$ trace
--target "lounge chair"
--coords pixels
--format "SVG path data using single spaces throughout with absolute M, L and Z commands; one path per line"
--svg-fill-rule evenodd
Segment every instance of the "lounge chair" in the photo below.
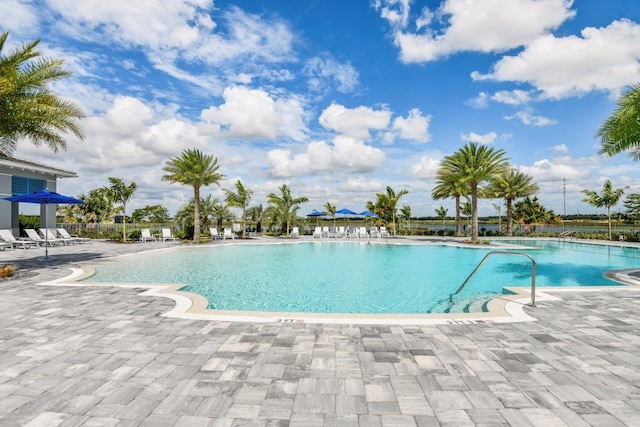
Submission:
M 42 235 L 46 234 L 46 239 L 49 241 L 57 241 L 55 240 L 62 242 L 65 246 L 71 244 L 71 243 L 75 243 L 72 238 L 68 238 L 58 237 L 57 234 L 57 230 L 54 228 L 42 228 L 41 227 L 40 232 Z
M 221 237 L 218 232 L 216 227 L 210 227 L 209 230 L 212 240 L 220 240 L 221 238 Z
M 334 226 L 330 227 L 329 226 L 328 237 L 332 237 L 336 238 L 338 234 L 338 230 L 337 227 L 332 227 Z
M 147 228 L 143 228 L 145 229 L 141 229 L 141 234 L 140 241 L 144 243 L 144 242 L 149 241 L 155 241 L 157 240 L 155 236 L 152 236 L 149 229 Z
M 357 237 L 360 238 L 369 238 L 369 234 L 368 234 L 365 226 L 360 226 L 362 227 L 359 227 L 356 233 Z
M 12 243 L 3 241 L 0 241 L 0 250 L 4 250 L 8 248 L 12 249 L 13 247 Z
M 177 238 L 173 236 L 170 229 L 168 228 L 162 228 L 162 241 L 175 241 L 178 239 Z
M 293 227 L 291 232 L 290 233 L 289 237 L 292 238 L 300 238 L 299 227 Z
M 322 226 L 322 237 L 329 237 L 329 235 L 330 231 L 328 226 L 324 226 L 323 228 Z
M 389 236 L 389 235 L 385 226 L 381 226 L 380 229 L 379 236 L 382 238 L 388 238 Z
M 31 240 L 26 240 L 16 239 L 11 231 L 12 230 L 5 229 L 0 231 L 0 239 L 2 239 L 1 243 L 9 243 L 12 248 L 16 248 L 20 245 L 24 250 L 32 246 L 34 247 L 38 245 L 37 242 L 29 241 Z
M 63 237 L 61 238 L 70 239 L 71 239 L 77 243 L 82 243 L 89 242 L 92 240 L 88 238 L 83 238 L 76 235 L 70 235 L 70 234 L 66 229 L 62 228 L 57 228 L 58 233 Z
M 318 227 L 315 227 L 313 234 L 313 238 L 322 238 L 322 231 L 321 227 L 317 226 Z
M 57 239 L 52 239 L 41 237 L 35 229 L 25 229 L 29 240 L 35 242 L 39 245 L 42 246 L 46 245 L 51 246 L 58 244 L 64 244 L 63 240 Z
M 346 237 L 346 230 L 344 226 L 339 226 L 337 230 L 336 236 L 334 237 L 338 238 L 341 238 Z
M 353 226 L 349 226 L 347 229 L 346 234 L 347 237 L 352 238 L 357 238 L 358 236 L 357 227 Z
M 235 238 L 231 228 L 224 228 L 224 232 L 223 237 L 224 240 L 229 239 L 230 239 L 234 240 Z

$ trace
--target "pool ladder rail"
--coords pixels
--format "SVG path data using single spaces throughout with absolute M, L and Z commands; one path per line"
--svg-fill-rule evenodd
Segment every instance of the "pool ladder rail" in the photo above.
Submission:
M 526 257 L 530 260 L 532 265 L 531 274 L 531 301 L 530 306 L 535 308 L 535 289 L 536 267 L 536 262 L 534 258 L 530 255 L 522 252 L 510 251 L 489 251 L 483 258 L 480 262 L 455 292 L 450 295 L 450 300 L 453 304 L 453 299 L 455 295 L 459 294 L 465 287 L 471 278 L 472 278 L 485 262 L 488 258 L 494 255 L 505 255 L 522 256 Z

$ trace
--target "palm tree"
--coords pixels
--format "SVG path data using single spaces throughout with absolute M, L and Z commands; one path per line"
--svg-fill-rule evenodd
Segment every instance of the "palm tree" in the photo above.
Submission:
M 335 227 L 336 216 L 336 212 L 337 208 L 336 205 L 331 204 L 328 200 L 324 206 L 324 210 L 325 209 L 327 215 L 333 217 L 334 221 L 334 225 Z
M 385 193 L 376 193 L 376 202 L 374 203 L 370 201 L 367 202 L 367 209 L 377 214 L 386 223 L 391 223 L 393 226 L 393 233 L 396 237 L 396 223 L 395 216 L 396 218 L 397 205 L 401 197 L 409 193 L 405 188 L 397 193 L 388 185 Z
M 439 206 L 441 207 L 435 209 L 436 214 L 441 218 L 443 227 L 444 227 L 445 223 L 445 221 L 448 211 L 448 209 L 447 209 L 442 206 Z
M 411 227 L 410 223 L 411 213 L 411 207 L 408 205 L 404 205 L 400 210 L 402 219 L 403 219 L 408 222 L 409 233 L 411 233 Z
M 62 100 L 49 89 L 49 84 L 70 76 L 71 72 L 62 68 L 63 60 L 39 58 L 41 54 L 36 48 L 40 40 L 24 44 L 6 56 L 1 53 L 9 33 L 5 31 L 0 36 L 0 151 L 9 155 L 16 147 L 17 141 L 23 138 L 30 139 L 35 146 L 48 145 L 56 153 L 59 148 L 66 149 L 66 142 L 59 133 L 71 132 L 81 139 L 85 138 L 77 121 L 85 116 L 80 107 L 71 102 Z
M 603 187 L 602 193 L 599 194 L 594 191 L 586 189 L 582 191 L 586 196 L 582 201 L 586 202 L 595 207 L 606 207 L 607 211 L 608 225 L 608 239 L 611 240 L 612 236 L 612 230 L 610 209 L 617 204 L 624 192 L 625 188 L 619 188 L 614 190 L 612 187 L 612 183 L 610 180 L 606 180 Z
M 506 159 L 504 150 L 500 150 L 475 143 L 469 143 L 451 155 L 445 157 L 442 162 L 441 166 L 443 175 L 451 175 L 452 179 L 457 179 L 469 186 L 469 193 L 471 197 L 472 220 L 471 227 L 471 240 L 475 242 L 479 240 L 478 233 L 478 199 L 481 185 L 507 170 L 509 166 L 508 160 Z
M 108 198 L 114 203 L 122 203 L 123 219 L 123 241 L 127 241 L 126 228 L 126 204 L 132 196 L 137 187 L 136 183 L 134 182 L 127 186 L 122 179 L 112 177 L 107 178 L 111 184 L 109 187 L 104 187 Z
M 630 153 L 637 161 L 640 148 L 640 84 L 636 84 L 625 92 L 618 101 L 616 110 L 609 116 L 601 126 L 595 136 L 601 138 L 601 147 L 600 154 L 610 157 L 624 151 L 630 151 Z
M 256 232 L 261 234 L 262 228 L 262 223 L 264 216 L 265 211 L 261 203 L 248 209 L 247 212 L 247 218 L 250 222 L 254 222 L 256 225 Z
M 242 234 L 243 239 L 246 238 L 246 211 L 249 205 L 252 196 L 254 192 L 244 186 L 240 180 L 237 180 L 235 186 L 236 190 L 235 192 L 231 190 L 227 189 L 222 189 L 225 193 L 226 202 L 229 206 L 233 207 L 237 207 L 242 209 Z
M 505 198 L 506 212 L 506 230 L 508 236 L 512 236 L 512 204 L 515 199 L 535 195 L 539 190 L 538 184 L 532 182 L 533 178 L 527 174 L 511 169 L 497 176 L 490 182 L 489 186 L 485 189 L 486 193 L 501 198 Z
M 211 155 L 206 155 L 197 149 L 184 149 L 180 156 L 169 159 L 163 169 L 167 174 L 162 177 L 163 181 L 173 182 L 191 186 L 194 191 L 194 240 L 198 241 L 200 237 L 200 187 L 214 184 L 219 185 L 219 181 L 223 179 L 224 175 L 218 173 L 219 166 L 216 159 Z
M 282 195 L 277 195 L 274 193 L 269 193 L 267 196 L 268 203 L 275 208 L 279 218 L 285 226 L 286 231 L 286 235 L 289 235 L 289 230 L 292 217 L 295 217 L 295 213 L 299 210 L 300 206 L 299 205 L 308 201 L 308 197 L 302 197 L 294 198 L 291 194 L 290 188 L 284 183 L 279 189 Z
M 455 218 L 456 236 L 461 237 L 461 197 L 465 197 L 469 195 L 470 190 L 468 185 L 460 180 L 455 176 L 451 175 L 441 167 L 438 171 L 436 180 L 436 184 L 432 191 L 432 199 L 437 200 L 451 198 L 455 199 Z

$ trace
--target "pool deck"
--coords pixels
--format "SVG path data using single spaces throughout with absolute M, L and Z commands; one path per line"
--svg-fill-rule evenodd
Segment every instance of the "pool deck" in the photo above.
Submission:
M 585 292 L 545 291 L 558 298 L 539 302 L 536 308 L 522 307 L 536 321 L 505 323 L 461 322 L 437 325 L 374 325 L 271 322 L 261 323 L 163 317 L 176 305 L 172 299 L 143 295 L 144 288 L 103 286 L 40 286 L 42 282 L 65 278 L 71 269 L 119 255 L 170 247 L 176 243 L 117 244 L 97 241 L 89 244 L 49 248 L 51 260 L 43 261 L 44 249 L 0 251 L 0 264 L 12 263 L 28 275 L 0 283 L 0 425 L 15 426 L 356 426 L 640 426 L 640 286 Z

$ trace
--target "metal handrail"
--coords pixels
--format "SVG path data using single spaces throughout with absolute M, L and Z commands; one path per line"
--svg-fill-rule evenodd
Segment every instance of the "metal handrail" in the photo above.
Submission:
M 468 282 L 476 273 L 485 262 L 490 256 L 499 254 L 510 255 L 524 256 L 530 259 L 532 264 L 531 285 L 531 307 L 535 307 L 535 287 L 536 267 L 536 263 L 534 258 L 528 254 L 522 252 L 508 251 L 491 251 L 485 255 L 485 256 L 467 278 L 461 285 L 456 292 L 450 295 L 450 301 L 456 295 L 462 291 Z

